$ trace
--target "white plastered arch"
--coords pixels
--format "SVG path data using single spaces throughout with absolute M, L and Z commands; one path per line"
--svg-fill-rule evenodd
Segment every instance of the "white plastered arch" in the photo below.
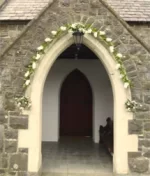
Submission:
M 115 69 L 116 63 L 111 55 L 103 45 L 96 39 L 89 35 L 85 35 L 84 38 L 83 43 L 88 47 L 99 57 L 105 68 L 111 81 L 114 99 L 114 150 L 113 165 L 114 173 L 120 174 L 124 174 L 128 173 L 128 158 L 127 153 L 130 151 L 138 151 L 138 140 L 136 135 L 128 135 L 128 120 L 132 118 L 132 113 L 127 112 L 124 104 L 127 99 L 131 98 L 130 91 L 123 88 L 123 84 L 119 77 L 119 72 Z M 39 66 L 34 75 L 34 77 L 30 87 L 28 90 L 28 96 L 30 97 L 32 104 L 32 109 L 28 112 L 29 116 L 29 130 L 19 130 L 19 147 L 25 147 L 29 148 L 28 161 L 28 172 L 38 172 L 40 169 L 42 161 L 41 156 L 41 149 L 42 127 L 42 98 L 44 85 L 47 75 L 53 64 L 59 55 L 67 48 L 73 43 L 73 38 L 71 34 L 67 34 L 56 42 L 47 52 L 44 56 L 39 65 Z

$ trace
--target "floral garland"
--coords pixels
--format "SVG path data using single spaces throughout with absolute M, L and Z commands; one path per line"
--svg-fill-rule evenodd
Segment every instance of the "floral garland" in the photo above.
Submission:
M 31 106 L 31 102 L 30 102 L 28 97 L 22 96 L 24 97 L 16 97 L 15 99 L 17 103 L 17 106 L 22 110 L 27 108 L 28 110 Z
M 144 106 L 142 104 L 138 103 L 134 100 L 130 100 L 128 99 L 125 104 L 126 108 L 129 112 L 134 112 L 138 109 Z
M 74 24 L 62 26 L 56 31 L 51 31 L 52 36 L 50 39 L 49 37 L 45 39 L 45 41 L 37 48 L 37 52 L 36 53 L 31 59 L 30 63 L 27 67 L 27 70 L 24 76 L 25 80 L 24 85 L 23 85 L 25 89 L 30 85 L 31 81 L 31 77 L 34 73 L 37 67 L 39 61 L 42 57 L 43 54 L 44 56 L 45 51 L 48 47 L 53 41 L 55 39 L 61 34 L 64 32 L 72 33 L 72 34 L 77 31 L 79 31 L 83 33 L 84 34 L 90 34 L 96 38 L 98 38 L 102 41 L 108 46 L 109 50 L 113 55 L 116 62 L 117 62 L 116 67 L 116 68 L 120 73 L 120 78 L 123 82 L 124 84 L 124 88 L 126 88 L 126 89 L 131 86 L 131 82 L 128 78 L 126 71 L 123 65 L 122 58 L 126 57 L 124 56 L 120 53 L 117 52 L 111 38 L 107 37 L 105 31 L 102 31 L 95 28 L 90 25 L 86 25 L 79 23 L 74 23 Z M 29 108 L 31 107 L 31 103 L 28 98 L 24 96 L 25 97 L 16 98 L 17 104 L 19 108 L 24 109 Z M 131 106 L 132 109 L 135 106 Z M 126 108 L 128 108 L 127 105 Z

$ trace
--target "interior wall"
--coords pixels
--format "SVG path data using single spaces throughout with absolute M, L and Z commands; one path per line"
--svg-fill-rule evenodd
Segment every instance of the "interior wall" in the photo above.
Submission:
M 93 94 L 93 138 L 95 143 L 99 142 L 99 126 L 101 125 L 105 125 L 106 123 L 106 118 L 109 116 L 113 117 L 113 98 L 111 85 L 107 74 L 103 66 L 99 60 L 78 60 L 60 59 L 62 60 L 57 60 L 54 64 L 47 77 L 44 88 L 43 97 L 43 118 L 42 131 L 43 129 L 42 136 L 42 140 L 45 141 L 58 141 L 59 139 L 59 100 L 61 85 L 67 75 L 72 71 L 77 68 L 78 69 L 86 76 L 91 86 Z

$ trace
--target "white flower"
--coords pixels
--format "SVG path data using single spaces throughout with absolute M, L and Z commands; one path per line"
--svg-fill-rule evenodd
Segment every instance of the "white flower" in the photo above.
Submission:
M 51 38 L 47 38 L 46 37 L 45 42 L 47 42 L 47 43 L 52 41 L 52 39 Z
M 117 71 L 121 66 L 120 64 L 117 64 L 116 67 Z
M 78 24 L 75 23 L 71 25 L 72 28 L 76 28 L 76 25 Z
M 17 105 L 18 105 L 19 108 L 21 105 L 20 101 Z
M 42 45 L 38 47 L 37 50 L 40 51 L 44 49 L 44 47 Z
M 35 58 L 37 60 L 39 60 L 41 56 L 40 54 L 37 54 Z
M 94 37 L 97 38 L 98 34 L 97 32 L 94 32 Z
M 83 28 L 79 28 L 79 31 L 85 33 L 87 31 Z
M 117 55 L 116 56 L 120 58 L 124 57 L 123 56 L 121 53 L 117 53 Z
M 128 88 L 129 87 L 129 83 L 127 82 L 124 83 L 124 88 Z
M 128 111 L 131 111 L 131 108 L 127 108 Z
M 130 106 L 130 102 L 127 102 L 127 105 Z
M 35 69 L 36 67 L 36 63 L 34 61 L 32 64 L 32 68 Z
M 140 104 L 140 108 L 141 107 L 144 105 Z
M 121 74 L 119 77 L 121 78 L 119 79 L 121 79 L 125 76 Z
M 56 35 L 57 33 L 57 31 L 51 31 L 52 35 Z
M 110 46 L 109 48 L 111 53 L 115 52 L 114 51 L 114 46 Z
M 8 116 L 6 114 L 5 119 L 8 119 Z
M 110 38 L 106 38 L 107 43 L 108 42 L 111 42 L 113 40 Z
M 86 31 L 84 28 L 83 29 L 82 27 L 82 31 L 85 35 Z
M 14 164 L 13 167 L 14 169 L 18 169 L 20 167 L 16 164 Z
M 26 80 L 25 84 L 27 87 L 30 83 L 30 80 Z
M 77 29 L 81 32 L 83 31 L 83 28 L 81 28 Z
M 90 33 L 88 34 L 92 33 L 92 29 L 88 29 L 86 32 L 86 33 Z
M 66 31 L 67 27 L 63 26 L 62 26 L 59 28 L 63 31 Z
M 105 35 L 106 34 L 105 31 L 101 31 L 100 30 L 99 35 Z
M 27 71 L 24 76 L 27 78 L 30 74 L 30 73 L 31 72 Z

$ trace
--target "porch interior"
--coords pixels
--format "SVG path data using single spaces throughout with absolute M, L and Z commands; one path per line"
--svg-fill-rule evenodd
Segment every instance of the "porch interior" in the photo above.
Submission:
M 113 167 L 112 162 L 112 158 L 111 156 L 106 149 L 102 144 L 97 144 L 93 142 L 91 137 L 61 137 L 59 141 L 60 142 L 43 142 L 42 145 L 42 158 L 43 156 L 42 176 L 112 176 Z
M 106 126 L 106 118 L 113 114 L 113 99 L 111 85 L 106 70 L 95 54 L 83 44 L 80 51 L 76 56 L 76 45 L 72 45 L 60 55 L 54 64 L 47 77 L 44 91 L 43 106 L 43 131 L 42 154 L 42 176 L 112 176 L 113 170 L 112 157 L 103 144 L 99 144 L 99 129 L 100 125 Z M 59 141 L 57 142 L 51 142 L 53 141 Z

